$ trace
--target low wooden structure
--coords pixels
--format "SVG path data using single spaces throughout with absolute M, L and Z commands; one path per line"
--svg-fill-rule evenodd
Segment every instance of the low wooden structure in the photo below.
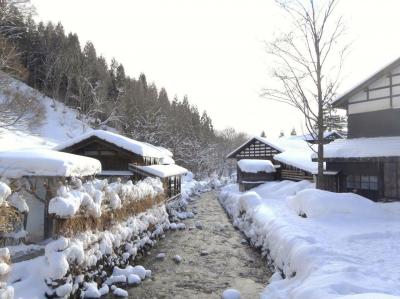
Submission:
M 112 132 L 101 130 L 94 130 L 82 135 L 56 147 L 55 150 L 93 158 L 100 160 L 102 167 L 102 172 L 97 176 L 111 178 L 133 179 L 134 175 L 129 169 L 129 164 L 140 165 L 148 165 L 161 164 L 166 156 L 161 150 L 156 147 L 149 144 L 137 141 Z
M 335 101 L 332 107 L 346 109 L 348 116 L 348 140 L 337 140 L 325 146 L 324 154 L 326 163 L 326 172 L 321 184 L 325 190 L 337 192 L 353 192 L 377 201 L 387 201 L 400 200 L 400 91 L 400 58 L 399 58 L 350 90 Z
M 137 180 L 142 179 L 148 177 L 154 177 L 158 178 L 162 181 L 166 196 L 168 200 L 172 200 L 181 194 L 181 189 L 182 175 L 188 172 L 185 168 L 179 166 L 174 164 L 166 165 L 157 165 L 143 166 L 131 164 L 130 163 L 129 168 L 134 174 Z
M 97 175 L 97 177 L 104 177 L 110 180 L 120 178 L 124 180 L 131 180 L 136 181 L 148 177 L 159 177 L 162 181 L 165 187 L 165 193 L 168 199 L 178 196 L 181 191 L 181 174 L 188 172 L 184 168 L 177 166 L 172 158 L 172 153 L 166 149 L 161 147 L 157 147 L 150 144 L 134 140 L 118 134 L 102 130 L 95 130 L 71 140 L 66 143 L 56 147 L 55 149 L 61 151 L 94 158 L 100 161 L 102 165 L 102 172 Z M 162 170 L 173 169 L 181 169 L 181 173 L 173 174 L 163 178 Z M 155 169 L 159 169 L 158 175 L 153 173 Z M 142 166 L 155 166 L 148 168 Z
M 48 206 L 51 199 L 57 195 L 57 191 L 61 183 L 64 183 L 74 177 L 80 177 L 84 180 L 92 176 L 101 171 L 101 166 L 99 161 L 90 158 L 49 150 L 39 149 L 41 150 L 25 150 L 5 152 L 0 152 L 0 173 L 10 181 L 10 186 L 14 192 L 19 192 L 23 197 L 29 209 L 24 225 L 27 235 L 27 241 L 32 242 L 38 242 L 52 236 L 53 221 L 48 212 Z
M 242 145 L 227 155 L 227 159 L 235 159 L 238 163 L 242 160 L 246 159 L 255 160 L 263 160 L 270 161 L 275 167 L 275 173 L 267 173 L 263 172 L 249 173 L 244 172 L 238 165 L 237 169 L 237 182 L 242 190 L 247 190 L 259 185 L 267 181 L 276 180 L 291 180 L 295 181 L 304 180 L 314 180 L 313 172 L 317 165 L 311 161 L 311 150 L 305 141 L 296 136 L 276 139 L 269 139 L 256 136 L 250 139 Z

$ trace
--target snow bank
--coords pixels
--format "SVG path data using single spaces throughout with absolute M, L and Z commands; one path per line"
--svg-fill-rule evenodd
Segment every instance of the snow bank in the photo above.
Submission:
M 283 182 L 268 182 L 246 193 L 238 192 L 238 185 L 230 185 L 223 188 L 219 196 L 220 201 L 232 218 L 234 225 L 244 232 L 253 246 L 260 248 L 276 271 L 260 298 L 326 299 L 341 298 L 351 299 L 384 298 L 400 298 L 400 291 L 398 287 L 400 260 L 397 253 L 400 249 L 400 225 L 398 219 L 400 215 L 399 203 L 375 203 L 355 194 L 336 194 L 324 191 L 309 189 L 313 186 L 308 182 Z
M 347 214 L 359 217 L 375 217 L 382 214 L 382 209 L 372 201 L 359 195 L 352 193 L 336 193 L 320 190 L 307 189 L 299 192 L 294 196 L 288 199 L 288 206 L 298 214 L 313 218 L 328 216 L 335 214 Z
M 137 252 L 148 246 L 152 246 L 156 243 L 155 238 L 163 233 L 169 225 L 168 215 L 164 205 L 129 218 L 125 221 L 114 225 L 105 231 L 89 231 L 81 233 L 69 239 L 63 238 L 50 242 L 45 249 L 45 255 L 29 260 L 13 264 L 7 286 L 14 288 L 16 298 L 26 299 L 35 298 L 43 298 L 46 292 L 50 297 L 57 293 L 60 297 L 67 296 L 78 289 L 79 282 L 83 284 L 84 298 L 97 298 L 109 292 L 109 287 L 105 285 L 98 286 L 94 281 L 110 281 L 121 275 L 126 282 L 129 276 L 133 284 L 138 280 L 130 275 L 137 275 L 141 279 L 149 276 L 150 272 L 140 266 L 125 266 L 136 257 Z M 109 278 L 106 272 L 102 271 L 103 265 L 115 270 Z M 77 269 L 84 271 L 87 282 L 83 283 L 84 275 L 77 275 Z M 154 231 L 150 231 L 148 227 L 155 227 Z M 71 270 L 74 270 L 75 276 L 71 276 Z M 122 251 L 125 258 L 120 255 Z
M 257 160 L 247 159 L 243 159 L 237 162 L 240 169 L 244 172 L 251 173 L 264 172 L 269 173 L 274 172 L 276 171 L 274 166 L 270 160 Z
M 79 177 L 92 175 L 101 172 L 101 165 L 99 161 L 95 159 L 82 156 L 59 152 L 46 149 L 33 149 L 29 150 L 24 150 L 6 151 L 0 152 L 0 175 L 9 178 L 19 178 L 23 176 L 57 176 L 68 177 L 77 176 Z

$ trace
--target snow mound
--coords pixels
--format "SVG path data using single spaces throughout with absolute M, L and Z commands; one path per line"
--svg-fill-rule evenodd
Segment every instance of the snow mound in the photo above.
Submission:
M 237 162 L 238 167 L 244 172 L 251 173 L 263 172 L 270 173 L 271 173 L 276 171 L 274 166 L 270 160 L 259 160 L 247 159 L 243 159 Z
M 366 217 L 377 216 L 381 210 L 378 205 L 368 199 L 353 193 L 335 193 L 321 190 L 307 189 L 299 192 L 293 197 L 288 199 L 288 206 L 299 215 L 304 215 L 307 217 L 313 218 L 327 216 L 334 214 L 348 214 L 356 216 L 364 216 Z

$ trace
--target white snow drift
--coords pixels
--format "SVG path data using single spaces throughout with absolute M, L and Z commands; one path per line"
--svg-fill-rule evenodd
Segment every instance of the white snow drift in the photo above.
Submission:
M 264 255 L 268 255 L 276 270 L 261 297 L 267 299 L 322 299 L 340 298 L 345 299 L 377 299 L 400 298 L 400 290 L 397 285 L 400 280 L 400 259 L 398 253 L 400 249 L 400 203 L 375 203 L 358 195 L 345 193 L 332 193 L 325 191 L 315 190 L 310 182 L 268 182 L 246 193 L 239 192 L 237 185 L 231 185 L 224 188 L 220 194 L 220 201 L 234 220 L 234 224 L 242 230 L 250 240 L 253 246 L 260 247 Z

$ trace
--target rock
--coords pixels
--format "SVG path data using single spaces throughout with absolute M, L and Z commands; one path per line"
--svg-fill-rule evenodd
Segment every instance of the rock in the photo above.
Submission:
M 166 254 L 164 253 L 159 253 L 158 255 L 157 253 L 156 259 L 159 260 L 164 260 L 166 256 Z
M 242 239 L 241 242 L 241 244 L 248 244 L 247 240 L 246 239 Z
M 133 285 L 137 285 L 141 283 L 141 279 L 138 275 L 134 274 L 129 274 L 128 277 L 127 282 L 128 280 L 128 284 Z
M 147 269 L 146 270 L 145 277 L 147 278 L 151 278 L 152 274 L 152 271 Z
M 177 229 L 182 230 L 186 229 L 186 227 L 185 223 L 178 223 L 177 225 Z
M 241 299 L 241 295 L 240 292 L 234 289 L 228 289 L 224 291 L 221 297 L 221 299 Z
M 201 224 L 203 223 L 197 222 L 195 224 L 196 228 L 201 230 L 205 227 Z
M 178 264 L 181 263 L 182 259 L 179 255 L 175 255 L 173 258 L 174 262 Z
M 127 291 L 120 288 L 117 288 L 113 290 L 113 292 L 114 296 L 121 297 L 128 297 L 128 293 Z
M 200 255 L 203 256 L 207 256 L 209 253 L 206 251 L 204 250 L 200 252 Z

